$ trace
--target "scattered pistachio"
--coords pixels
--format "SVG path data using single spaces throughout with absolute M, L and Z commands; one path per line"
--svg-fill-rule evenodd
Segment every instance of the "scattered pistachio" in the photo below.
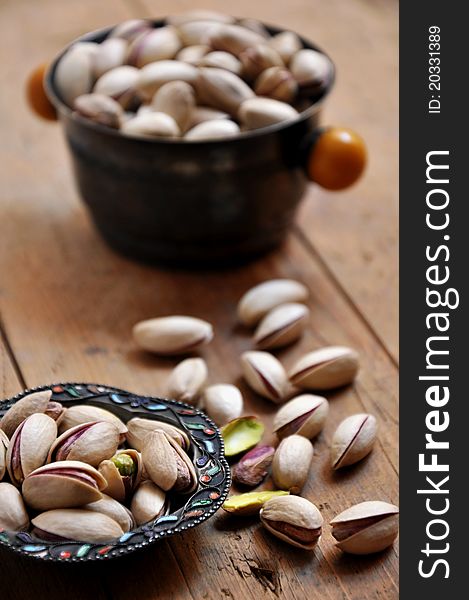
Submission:
M 295 362 L 289 373 L 290 381 L 296 386 L 306 389 L 327 390 L 351 383 L 354 379 L 358 371 L 359 365 L 359 358 L 357 352 L 347 347 L 335 346 L 330 346 L 308 353 Z
M 304 394 L 294 398 L 281 407 L 278 411 L 274 419 L 273 428 L 279 438 L 282 439 L 293 434 L 301 435 L 309 439 L 314 438 L 322 429 L 325 423 L 329 410 L 329 403 L 325 398 L 308 394 Z
M 241 459 L 235 466 L 233 472 L 233 480 L 238 483 L 250 487 L 255 487 L 261 483 L 268 473 L 268 470 L 272 462 L 275 451 L 273 447 L 265 445 L 257 446 L 244 455 Z
M 222 506 L 224 510 L 230 513 L 241 516 L 248 516 L 257 514 L 266 502 L 272 498 L 284 496 L 288 496 L 289 492 L 280 490 L 278 491 L 270 491 L 250 492 L 231 496 L 227 498 Z
M 247 416 L 234 419 L 221 428 L 221 432 L 225 443 L 225 455 L 229 457 L 238 455 L 254 447 L 260 440 L 264 432 L 264 426 L 260 420 L 253 416 Z
M 362 459 L 371 452 L 374 443 L 376 438 L 377 429 L 377 425 L 375 417 L 369 414 L 361 413 L 349 417 L 345 419 L 340 423 L 333 436 L 331 448 L 331 462 L 333 469 L 337 469 L 354 464 Z
M 229 384 L 217 384 L 206 387 L 201 397 L 201 407 L 211 419 L 213 419 L 217 425 L 221 426 L 239 417 L 243 410 L 243 398 L 241 393 L 236 386 Z
M 254 341 L 257 347 L 261 349 L 272 349 L 281 347 L 289 344 L 295 341 L 301 336 L 309 318 L 309 310 L 305 305 L 297 303 L 286 303 L 271 310 L 262 320 L 255 332 L 254 337 Z
M 197 318 L 186 316 L 168 316 L 141 321 L 134 326 L 133 331 L 134 338 L 136 342 L 142 349 L 162 355 L 176 355 L 191 352 L 201 346 L 209 343 L 213 337 L 213 330 L 211 325 L 207 322 Z
M 167 386 L 167 390 L 168 396 L 177 400 L 191 404 L 195 403 L 206 381 L 208 374 L 207 366 L 205 362 L 202 358 L 189 358 L 179 363 L 174 369 L 170 375 Z
M 241 360 L 244 377 L 252 389 L 262 396 L 276 403 L 280 403 L 284 401 L 289 388 L 286 373 L 281 363 L 272 355 L 266 352 L 256 351 L 247 351 L 241 356 Z
M 314 452 L 312 443 L 306 438 L 302 436 L 293 434 L 283 439 L 280 443 L 275 453 L 272 465 L 272 474 L 274 482 L 278 488 L 290 491 L 293 494 L 300 494 L 308 476 Z

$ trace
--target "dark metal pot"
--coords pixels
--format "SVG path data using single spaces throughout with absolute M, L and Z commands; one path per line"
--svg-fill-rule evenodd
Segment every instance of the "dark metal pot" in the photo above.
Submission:
M 331 131 L 318 129 L 321 105 L 332 86 L 333 80 L 316 101 L 295 120 L 246 133 L 226 141 L 188 141 L 165 139 L 135 139 L 123 136 L 116 131 L 77 116 L 63 103 L 54 86 L 54 74 L 58 63 L 66 48 L 52 63 L 45 76 L 45 88 L 48 97 L 58 111 L 70 149 L 78 188 L 98 229 L 111 247 L 126 255 L 143 261 L 190 264 L 221 263 L 244 260 L 273 248 L 283 240 L 293 220 L 296 209 L 305 192 L 309 176 L 321 180 L 321 169 L 342 169 L 342 183 L 326 186 L 340 188 L 350 184 L 359 176 L 364 164 L 355 168 L 349 158 L 352 133 L 347 130 L 335 130 L 334 146 L 321 139 Z M 80 40 L 101 42 L 112 28 L 106 28 L 83 36 Z M 305 47 L 318 49 L 312 44 L 303 40 Z M 161 26 L 164 21 L 155 21 L 155 26 Z M 272 33 L 281 31 L 270 27 Z

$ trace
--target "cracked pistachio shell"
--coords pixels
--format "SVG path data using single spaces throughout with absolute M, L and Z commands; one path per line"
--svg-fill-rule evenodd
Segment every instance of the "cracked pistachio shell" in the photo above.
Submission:
M 127 65 L 123 65 L 108 71 L 101 76 L 97 81 L 93 89 L 93 92 L 109 96 L 115 100 L 126 110 L 131 108 L 138 103 L 136 87 L 140 77 L 140 71 L 135 67 Z
M 151 480 L 159 487 L 165 491 L 170 490 L 181 493 L 189 493 L 197 486 L 197 476 L 192 462 L 189 457 L 174 440 L 161 430 L 157 430 L 149 433 L 145 439 L 142 451 L 142 458 L 146 472 Z
M 289 279 L 273 279 L 261 283 L 251 288 L 243 295 L 239 301 L 237 309 L 238 318 L 241 323 L 247 326 L 253 326 L 259 322 L 266 314 L 274 308 L 282 304 L 294 302 L 301 302 L 307 299 L 309 294 L 307 288 L 299 282 Z
M 0 482 L 0 529 L 4 529 L 8 531 L 21 531 L 27 529 L 29 525 L 29 517 L 24 504 L 23 499 L 18 489 L 11 484 L 6 482 Z
M 289 104 L 270 98 L 258 97 L 254 97 L 246 100 L 239 106 L 238 117 L 242 125 L 249 130 L 264 127 L 282 122 L 288 121 L 297 118 L 299 113 Z
M 197 125 L 188 131 L 184 137 L 187 140 L 204 140 L 223 139 L 229 137 L 238 135 L 241 132 L 239 127 L 234 121 L 222 119 L 217 119 L 212 121 L 206 121 Z
M 135 527 L 135 521 L 131 512 L 122 504 L 113 498 L 104 494 L 103 495 L 102 499 L 95 502 L 90 503 L 83 506 L 84 509 L 103 514 L 111 518 L 118 523 L 124 532 L 128 532 Z
M 222 26 L 222 24 L 218 22 L 209 20 L 199 20 L 195 21 L 190 21 L 177 25 L 178 32 L 184 46 L 203 45 L 210 45 L 210 39 Z
M 121 38 L 130 42 L 138 36 L 144 31 L 151 29 L 151 25 L 148 21 L 141 19 L 132 19 L 123 22 L 117 25 L 112 31 L 107 38 Z
M 186 450 L 189 448 L 190 444 L 189 438 L 185 432 L 179 429 L 174 426 L 158 420 L 135 417 L 127 422 L 128 433 L 127 434 L 127 441 L 130 446 L 136 450 L 141 451 L 143 447 L 144 441 L 148 433 L 158 429 L 162 430 L 168 435 L 182 448 Z
M 181 131 L 185 131 L 189 125 L 195 105 L 195 95 L 193 87 L 189 84 L 183 81 L 172 81 L 162 86 L 155 94 L 152 101 L 152 110 L 164 113 L 173 118 Z
M 94 468 L 86 463 L 70 460 L 66 460 L 44 465 L 31 473 L 24 480 L 22 490 L 24 501 L 31 507 L 37 510 L 46 510 L 58 508 L 69 508 L 79 506 L 100 500 L 102 496 L 101 490 L 105 488 L 106 482 L 102 475 Z
M 224 440 L 226 456 L 235 456 L 252 448 L 260 441 L 264 432 L 264 425 L 260 420 L 253 416 L 247 416 L 234 419 L 221 428 L 221 432 Z
M 26 476 L 39 467 L 45 464 L 51 446 L 56 439 L 57 435 L 57 424 L 52 418 L 42 413 L 37 413 L 30 416 L 21 423 L 16 430 L 11 438 L 6 457 L 7 466 L 11 481 L 15 485 L 20 486 Z
M 316 506 L 305 498 L 294 496 L 282 496 L 284 497 L 274 498 L 266 502 L 260 512 L 260 519 L 265 528 L 276 537 L 294 546 L 308 550 L 312 550 L 316 545 L 321 535 L 323 522 L 322 515 Z
M 268 470 L 272 462 L 275 451 L 273 447 L 265 445 L 259 445 L 254 448 L 245 454 L 235 466 L 233 470 L 233 480 L 239 484 L 250 487 L 255 487 L 261 483 L 268 473 Z
M 206 363 L 202 358 L 188 358 L 179 363 L 170 374 L 167 385 L 167 393 L 169 397 L 179 401 L 191 404 L 195 404 L 204 385 L 208 376 L 208 371 Z
M 74 100 L 73 107 L 78 114 L 100 124 L 117 129 L 120 127 L 124 115 L 122 107 L 117 101 L 110 97 L 102 94 L 93 93 L 80 96 Z
M 156 138 L 162 137 L 169 138 L 179 137 L 180 131 L 176 121 L 170 116 L 162 112 L 148 112 L 129 119 L 124 122 L 121 127 L 121 132 L 125 135 L 133 137 Z
M 41 513 L 31 520 L 36 535 L 42 539 L 46 539 L 51 540 L 55 539 L 99 543 L 106 542 L 122 536 L 124 532 L 120 525 L 116 521 L 105 514 L 94 511 L 76 508 L 71 509 L 56 509 Z
M 169 16 L 166 18 L 166 22 L 176 26 L 197 21 L 210 21 L 222 23 L 233 23 L 235 19 L 231 16 L 223 13 L 211 10 L 204 10 L 198 9 L 188 11 L 178 14 Z
M 288 378 L 282 365 L 279 360 L 270 353 L 259 351 L 249 351 L 242 354 L 241 359 L 242 368 L 244 377 L 251 388 L 260 395 L 268 399 L 277 404 L 283 402 L 289 390 Z
M 208 45 L 204 44 L 199 44 L 185 47 L 181 49 L 175 57 L 177 61 L 181 61 L 195 66 L 199 65 L 199 61 L 208 53 L 212 50 Z
M 183 81 L 190 84 L 194 84 L 198 75 L 198 71 L 196 67 L 190 64 L 184 62 L 173 60 L 163 60 L 145 65 L 139 72 L 139 77 L 137 85 L 138 92 L 144 101 L 151 101 L 154 95 L 163 85 L 172 81 Z
M 66 409 L 59 423 L 59 435 L 70 429 L 79 425 L 95 421 L 102 421 L 111 423 L 117 428 L 121 437 L 119 441 L 123 442 L 128 429 L 124 422 L 111 412 L 103 408 L 87 404 L 77 404 Z
M 290 381 L 296 386 L 306 389 L 328 390 L 351 383 L 354 379 L 359 369 L 359 357 L 357 352 L 350 348 L 339 346 L 330 346 L 308 353 L 301 358 L 294 364 L 289 373 Z
M 291 58 L 289 65 L 290 71 L 297 81 L 301 89 L 308 93 L 317 91 L 326 86 L 331 79 L 333 70 L 331 62 L 327 56 L 317 51 L 310 49 L 302 49 Z
M 254 98 L 254 92 L 238 75 L 224 69 L 209 67 L 202 67 L 199 71 L 198 77 L 195 85 L 199 104 L 207 105 L 235 116 L 241 104 L 247 100 Z
M 118 451 L 112 459 L 105 460 L 101 462 L 98 468 L 99 471 L 106 481 L 106 486 L 102 491 L 119 502 L 123 502 L 131 496 L 133 491 L 139 484 L 142 477 L 143 466 L 141 456 L 138 451 L 131 449 L 124 449 Z M 129 474 L 122 474 L 119 470 L 114 461 L 123 455 L 130 458 L 133 472 Z
M 57 440 L 51 446 L 48 457 L 48 462 L 67 460 L 74 460 L 84 462 L 96 468 L 102 461 L 111 457 L 116 453 L 120 440 L 120 436 L 118 428 L 112 423 L 105 421 L 97 421 L 80 424 L 67 430 L 57 438 Z
M 274 431 L 280 439 L 285 438 L 290 435 L 295 434 L 311 439 L 318 435 L 323 428 L 329 411 L 329 403 L 325 398 L 308 394 L 304 394 L 293 398 L 279 409 L 274 419 L 273 426 Z
M 308 322 L 310 314 L 308 307 L 302 304 L 296 303 L 286 303 L 273 309 L 262 319 L 255 332 L 254 337 L 254 341 L 257 347 L 261 349 L 269 349 L 278 348 L 289 344 L 297 340 L 302 334 Z
M 90 92 L 94 81 L 93 70 L 93 58 L 87 48 L 78 44 L 71 47 L 62 57 L 57 65 L 54 78 L 56 86 L 60 96 L 67 105 L 72 106 L 74 101 L 77 97 Z
M 222 507 L 227 512 L 241 516 L 249 516 L 257 514 L 266 502 L 272 498 L 286 496 L 290 493 L 282 490 L 274 491 L 250 492 L 231 496 L 226 499 Z
M 0 428 L 0 481 L 2 481 L 6 471 L 6 457 L 9 444 L 9 440 L 6 434 Z
M 351 465 L 361 460 L 370 453 L 375 442 L 377 431 L 377 425 L 376 418 L 372 415 L 364 413 L 360 413 L 351 416 L 345 419 L 340 423 L 333 436 L 331 447 L 331 463 L 334 470 Z
M 93 73 L 95 78 L 99 78 L 105 73 L 117 67 L 124 65 L 126 61 L 127 47 L 127 43 L 124 39 L 118 38 L 108 38 L 100 44 L 93 58 Z
M 134 493 L 131 503 L 131 511 L 138 526 L 139 526 L 167 513 L 167 505 L 165 492 L 149 479 L 142 482 Z
M 198 62 L 198 66 L 205 67 L 213 67 L 225 69 L 239 75 L 241 74 L 243 67 L 240 61 L 230 53 L 222 51 L 213 51 L 204 55 Z
M 277 66 L 280 67 L 285 66 L 280 56 L 277 51 L 268 45 L 265 40 L 261 43 L 247 48 L 239 54 L 239 59 L 243 68 L 243 75 L 248 79 L 253 80 L 259 76 L 262 72 L 271 67 Z
M 289 70 L 284 67 L 278 66 L 274 66 L 267 69 L 260 74 L 256 80 L 254 88 L 256 95 L 269 97 L 280 101 L 290 103 L 294 101 L 298 91 L 298 85 Z
M 0 428 L 4 431 L 8 438 L 11 438 L 18 425 L 28 417 L 35 413 L 44 413 L 47 408 L 49 402 L 52 395 L 51 390 L 44 390 L 46 391 L 34 392 L 25 396 L 12 405 L 10 409 L 6 412 L 0 422 Z
M 209 38 L 209 45 L 215 50 L 225 51 L 239 57 L 241 53 L 247 49 L 263 43 L 265 40 L 263 36 L 247 28 L 236 25 L 229 24 L 220 26 L 217 30 L 211 32 Z
M 303 45 L 297 34 L 289 31 L 284 31 L 273 36 L 269 41 L 269 45 L 277 51 L 286 65 L 288 65 L 291 59 L 296 53 L 302 49 Z
M 397 537 L 398 531 L 399 508 L 395 505 L 380 501 L 367 501 L 353 506 L 336 516 L 330 523 L 332 527 L 332 535 L 337 541 L 337 547 L 346 552 L 360 555 L 380 552 L 391 545 Z
M 213 337 L 213 330 L 211 324 L 206 321 L 197 318 L 186 316 L 168 316 L 141 321 L 134 326 L 133 331 L 133 335 L 136 342 L 142 349 L 162 355 L 167 355 L 169 356 L 188 353 L 210 342 Z
M 237 418 L 242 414 L 243 408 L 243 398 L 241 393 L 237 387 L 231 384 L 217 384 L 206 387 L 201 397 L 201 408 L 217 425 L 221 426 Z
M 307 479 L 309 473 L 314 451 L 312 443 L 306 438 L 302 436 L 293 434 L 287 437 L 282 440 L 276 450 L 272 465 L 272 476 L 275 484 L 278 488 L 290 491 L 293 494 L 299 494 L 301 491 Z
M 175 28 L 171 26 L 166 26 L 147 30 L 142 33 L 131 42 L 128 49 L 127 60 L 128 64 L 141 68 L 147 64 L 162 60 L 173 59 L 182 46 L 181 41 Z

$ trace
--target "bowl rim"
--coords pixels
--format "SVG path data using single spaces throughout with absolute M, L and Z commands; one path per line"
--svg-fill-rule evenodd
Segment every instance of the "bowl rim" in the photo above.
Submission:
M 64 564 L 88 563 L 98 560 L 111 560 L 125 556 L 153 545 L 175 534 L 181 533 L 197 526 L 210 518 L 220 509 L 230 490 L 231 484 L 231 470 L 224 453 L 224 441 L 218 426 L 202 411 L 188 404 L 167 398 L 138 394 L 119 388 L 105 384 L 86 382 L 59 382 L 26 389 L 11 397 L 0 401 L 0 411 L 7 410 L 19 400 L 32 393 L 59 388 L 85 388 L 94 387 L 103 389 L 102 396 L 114 394 L 125 395 L 128 399 L 127 405 L 134 399 L 139 399 L 140 403 L 137 407 L 130 406 L 142 411 L 146 404 L 157 403 L 173 408 L 191 412 L 191 417 L 198 417 L 205 421 L 207 429 L 213 430 L 212 439 L 216 438 L 219 444 L 219 451 L 212 455 L 221 466 L 223 470 L 223 479 L 217 486 L 220 490 L 220 494 L 201 515 L 182 524 L 182 519 L 178 519 L 174 526 L 169 526 L 163 530 L 155 533 L 154 537 L 135 543 L 126 544 L 127 538 L 122 542 L 123 546 L 119 546 L 118 550 L 111 545 L 115 540 L 101 543 L 69 540 L 57 542 L 45 541 L 33 538 L 32 541 L 26 541 L 21 545 L 14 545 L 1 536 L 7 532 L 17 534 L 23 533 L 0 529 L 0 546 L 24 556 L 38 560 Z M 35 546 L 40 546 L 46 549 L 66 544 L 71 545 L 77 544 L 84 546 L 109 548 L 106 552 L 101 554 L 92 554 L 90 549 L 85 556 L 53 556 L 46 551 L 29 551 L 24 548 Z M 197 489 L 187 495 L 186 507 L 192 498 L 201 491 L 199 479 Z M 195 438 L 191 431 L 185 428 L 185 432 L 188 436 L 192 444 L 200 445 L 196 442 L 200 439 Z M 75 404 L 80 404 L 80 396 L 68 399 Z M 112 403 L 104 407 L 112 413 Z M 149 524 L 153 524 L 156 519 L 136 528 L 137 529 Z M 121 403 L 122 410 L 130 410 Z M 83 397 L 83 403 L 88 401 Z
M 334 62 L 328 54 L 318 45 L 296 32 L 305 49 L 313 49 L 325 55 L 330 61 L 332 68 L 330 80 L 318 99 L 295 118 L 258 129 L 239 133 L 220 139 L 194 140 L 188 140 L 184 138 L 158 138 L 123 136 L 119 130 L 97 123 L 79 115 L 63 102 L 55 88 L 54 81 L 54 75 L 58 64 L 69 48 L 78 42 L 89 42 L 101 38 L 103 42 L 112 30 L 120 23 L 105 27 L 85 33 L 73 40 L 62 49 L 55 57 L 49 66 L 45 75 L 44 85 L 47 96 L 61 116 L 89 129 L 98 132 L 130 142 L 135 142 L 155 146 L 201 146 L 231 143 L 238 143 L 283 131 L 309 119 L 318 113 L 334 87 L 336 76 L 336 67 Z M 273 34 L 291 30 L 272 25 L 262 21 L 261 23 Z M 166 17 L 155 19 L 144 19 L 157 28 L 167 25 Z M 241 17 L 236 17 L 236 21 L 240 21 Z

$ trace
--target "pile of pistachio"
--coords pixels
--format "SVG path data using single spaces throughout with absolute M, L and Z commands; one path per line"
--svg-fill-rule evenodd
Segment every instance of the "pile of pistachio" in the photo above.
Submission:
M 90 405 L 77 405 L 67 408 L 51 400 L 51 392 L 47 390 L 29 394 L 13 405 L 0 420 L 0 528 L 12 531 L 30 531 L 38 538 L 51 541 L 71 540 L 98 543 L 121 537 L 125 532 L 165 514 L 170 510 L 170 499 L 173 495 L 190 493 L 198 483 L 193 463 L 185 451 L 189 446 L 189 439 L 183 431 L 166 423 L 135 417 L 125 424 L 110 411 Z
M 244 352 L 240 358 L 242 372 L 247 383 L 257 394 L 280 406 L 274 419 L 273 428 L 279 441 L 278 446 L 258 445 L 264 433 L 264 424 L 256 416 L 243 416 L 243 398 L 239 389 L 230 383 L 207 385 L 208 371 L 205 360 L 199 357 L 187 358 L 178 364 L 169 376 L 166 393 L 171 397 L 198 406 L 220 426 L 225 442 L 225 455 L 239 459 L 233 469 L 233 479 L 239 485 L 250 488 L 260 486 L 270 472 L 276 491 L 259 491 L 230 496 L 223 505 L 224 510 L 237 515 L 260 515 L 261 522 L 272 534 L 293 545 L 306 549 L 315 548 L 321 534 L 323 519 L 319 510 L 312 502 L 299 496 L 309 476 L 314 450 L 311 440 L 321 432 L 328 416 L 329 404 L 326 398 L 310 393 L 330 390 L 353 383 L 359 368 L 358 352 L 346 347 L 333 346 L 312 350 L 295 362 L 288 372 L 277 358 L 268 351 L 289 345 L 299 339 L 309 322 L 309 309 L 304 303 L 308 296 L 308 289 L 298 281 L 278 279 L 264 282 L 247 291 L 238 303 L 238 319 L 245 327 L 255 327 L 253 339 L 256 350 Z M 341 550 L 355 554 L 366 554 L 380 551 L 393 544 L 398 532 L 398 508 L 386 502 L 371 500 L 348 508 L 331 520 L 332 534 Z M 135 341 L 141 348 L 160 355 L 171 356 L 192 352 L 210 342 L 213 337 L 213 328 L 209 322 L 189 316 L 169 316 L 150 319 L 136 324 L 133 331 Z M 361 413 L 348 416 L 338 426 L 333 436 L 330 451 L 331 469 L 336 470 L 353 465 L 367 456 L 372 450 L 377 435 L 377 420 L 372 414 Z
M 260 22 L 253 20 L 240 20 L 212 11 L 194 11 L 168 18 L 164 26 L 156 27 L 149 21 L 133 20 L 117 25 L 101 43 L 80 41 L 72 45 L 59 62 L 55 74 L 55 84 L 63 100 L 81 116 L 115 129 L 128 136 L 154 138 L 183 138 L 187 140 L 205 140 L 236 136 L 242 131 L 252 130 L 293 119 L 313 102 L 331 81 L 333 70 L 330 60 L 323 53 L 305 48 L 296 33 L 285 31 L 272 36 Z

